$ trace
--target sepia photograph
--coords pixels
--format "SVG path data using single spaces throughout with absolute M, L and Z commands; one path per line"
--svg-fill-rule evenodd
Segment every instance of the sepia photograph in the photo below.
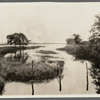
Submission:
M 26 2 L 20 3 L 16 3 L 0 3 L 0 93 L 0 97 L 7 96 L 33 96 L 31 97 L 38 96 L 58 96 L 79 95 L 89 96 L 93 95 L 98 97 L 100 93 L 100 2 L 82 2 L 84 3 L 76 2 L 30 2 L 32 3 Z

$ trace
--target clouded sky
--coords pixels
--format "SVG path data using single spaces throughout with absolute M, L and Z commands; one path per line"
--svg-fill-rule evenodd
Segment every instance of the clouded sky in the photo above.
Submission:
M 21 32 L 25 34 L 28 38 L 29 39 L 33 41 L 31 42 L 49 42 L 64 43 L 67 38 L 72 37 L 70 36 L 74 33 L 80 34 L 81 35 L 83 39 L 87 39 L 90 35 L 89 30 L 91 29 L 91 25 L 93 24 L 95 17 L 94 17 L 95 15 L 100 13 L 100 3 L 56 3 L 52 2 L 50 3 L 42 2 L 36 3 L 36 2 L 34 3 L 1 3 L 0 6 L 0 43 L 2 42 L 6 42 L 6 37 L 9 33 L 10 34 L 17 32 Z

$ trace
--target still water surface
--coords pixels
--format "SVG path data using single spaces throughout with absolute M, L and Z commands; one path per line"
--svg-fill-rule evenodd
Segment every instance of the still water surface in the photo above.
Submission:
M 64 44 L 43 44 L 41 45 L 46 47 L 43 47 L 36 49 L 25 50 L 24 53 L 27 53 L 29 57 L 28 56 L 27 62 L 31 62 L 32 60 L 39 61 L 41 58 L 41 56 L 53 56 L 48 58 L 48 59 L 56 61 L 60 60 L 58 61 L 64 61 L 64 69 L 62 75 L 63 77 L 61 81 L 61 86 L 60 86 L 58 78 L 53 79 L 48 82 L 40 83 L 34 83 L 33 86 L 33 88 L 31 84 L 27 84 L 19 82 L 14 82 L 6 83 L 5 88 L 5 93 L 4 91 L 3 95 L 32 95 L 32 87 L 34 90 L 34 95 L 54 95 L 65 94 L 63 95 L 72 94 L 96 94 L 95 86 L 92 82 L 93 80 L 90 74 L 90 70 L 89 69 L 88 72 L 88 77 L 87 76 L 87 72 L 86 65 L 87 62 L 88 69 L 92 66 L 91 65 L 88 61 L 77 61 L 73 60 L 76 59 L 72 56 L 63 51 L 55 50 L 58 48 L 64 47 L 66 45 Z M 55 52 L 58 54 L 42 54 L 37 51 L 41 51 L 39 50 L 50 50 Z M 10 55 L 8 54 L 4 56 L 6 57 Z M 87 78 L 89 79 L 88 80 L 87 82 Z M 60 87 L 61 89 L 61 90 L 59 89 Z M 40 47 L 40 44 L 39 45 Z

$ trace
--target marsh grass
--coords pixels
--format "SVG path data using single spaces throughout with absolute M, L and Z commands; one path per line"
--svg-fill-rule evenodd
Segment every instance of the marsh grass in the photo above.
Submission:
M 48 50 L 41 50 L 36 53 L 48 54 L 58 54 L 56 52 Z
M 32 64 L 30 63 L 25 64 L 21 65 L 19 65 L 15 66 L 15 62 L 10 63 L 6 61 L 5 64 L 3 61 L 1 66 L 0 69 L 1 69 L 0 72 L 0 76 L 3 77 L 4 80 L 10 82 L 10 81 L 21 82 L 27 82 L 25 83 L 32 82 L 41 82 L 43 81 L 52 79 L 59 76 L 59 68 L 60 66 L 63 67 L 64 63 L 63 61 L 59 61 L 53 62 L 55 61 L 48 62 L 34 62 L 33 70 L 32 68 Z M 61 73 L 63 70 L 62 68 L 62 70 Z M 50 63 L 52 62 L 52 64 Z
M 32 63 L 30 63 L 31 61 L 30 62 L 22 63 L 21 61 L 8 58 L 5 57 L 6 54 L 11 53 L 15 53 L 19 50 L 21 49 L 18 47 L 0 47 L 0 94 L 2 94 L 4 90 L 4 85 L 5 87 L 6 82 L 23 82 L 28 84 L 33 83 L 49 82 L 51 80 L 55 78 L 59 77 L 59 67 L 61 67 L 61 72 L 62 74 L 63 70 L 64 61 L 51 61 L 47 59 L 44 59 L 44 61 L 40 61 L 36 62 L 34 60 L 33 66 L 32 68 Z M 29 49 L 33 49 L 41 47 L 42 46 L 33 46 L 31 47 L 23 48 L 20 50 Z M 46 53 L 51 52 L 49 53 L 54 53 L 56 52 L 47 51 Z

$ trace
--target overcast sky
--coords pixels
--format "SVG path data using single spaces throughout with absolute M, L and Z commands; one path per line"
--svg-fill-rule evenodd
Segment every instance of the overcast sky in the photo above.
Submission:
M 6 42 L 6 36 L 15 32 L 21 32 L 25 34 L 28 38 L 29 39 L 33 41 L 31 42 L 49 42 L 64 43 L 67 38 L 71 37 L 72 33 L 76 33 L 81 35 L 83 39 L 87 39 L 89 36 L 90 35 L 89 30 L 91 29 L 91 25 L 92 25 L 94 21 L 95 15 L 100 13 L 100 3 L 52 3 L 40 2 L 38 3 L 0 3 L 0 43 L 2 42 Z

